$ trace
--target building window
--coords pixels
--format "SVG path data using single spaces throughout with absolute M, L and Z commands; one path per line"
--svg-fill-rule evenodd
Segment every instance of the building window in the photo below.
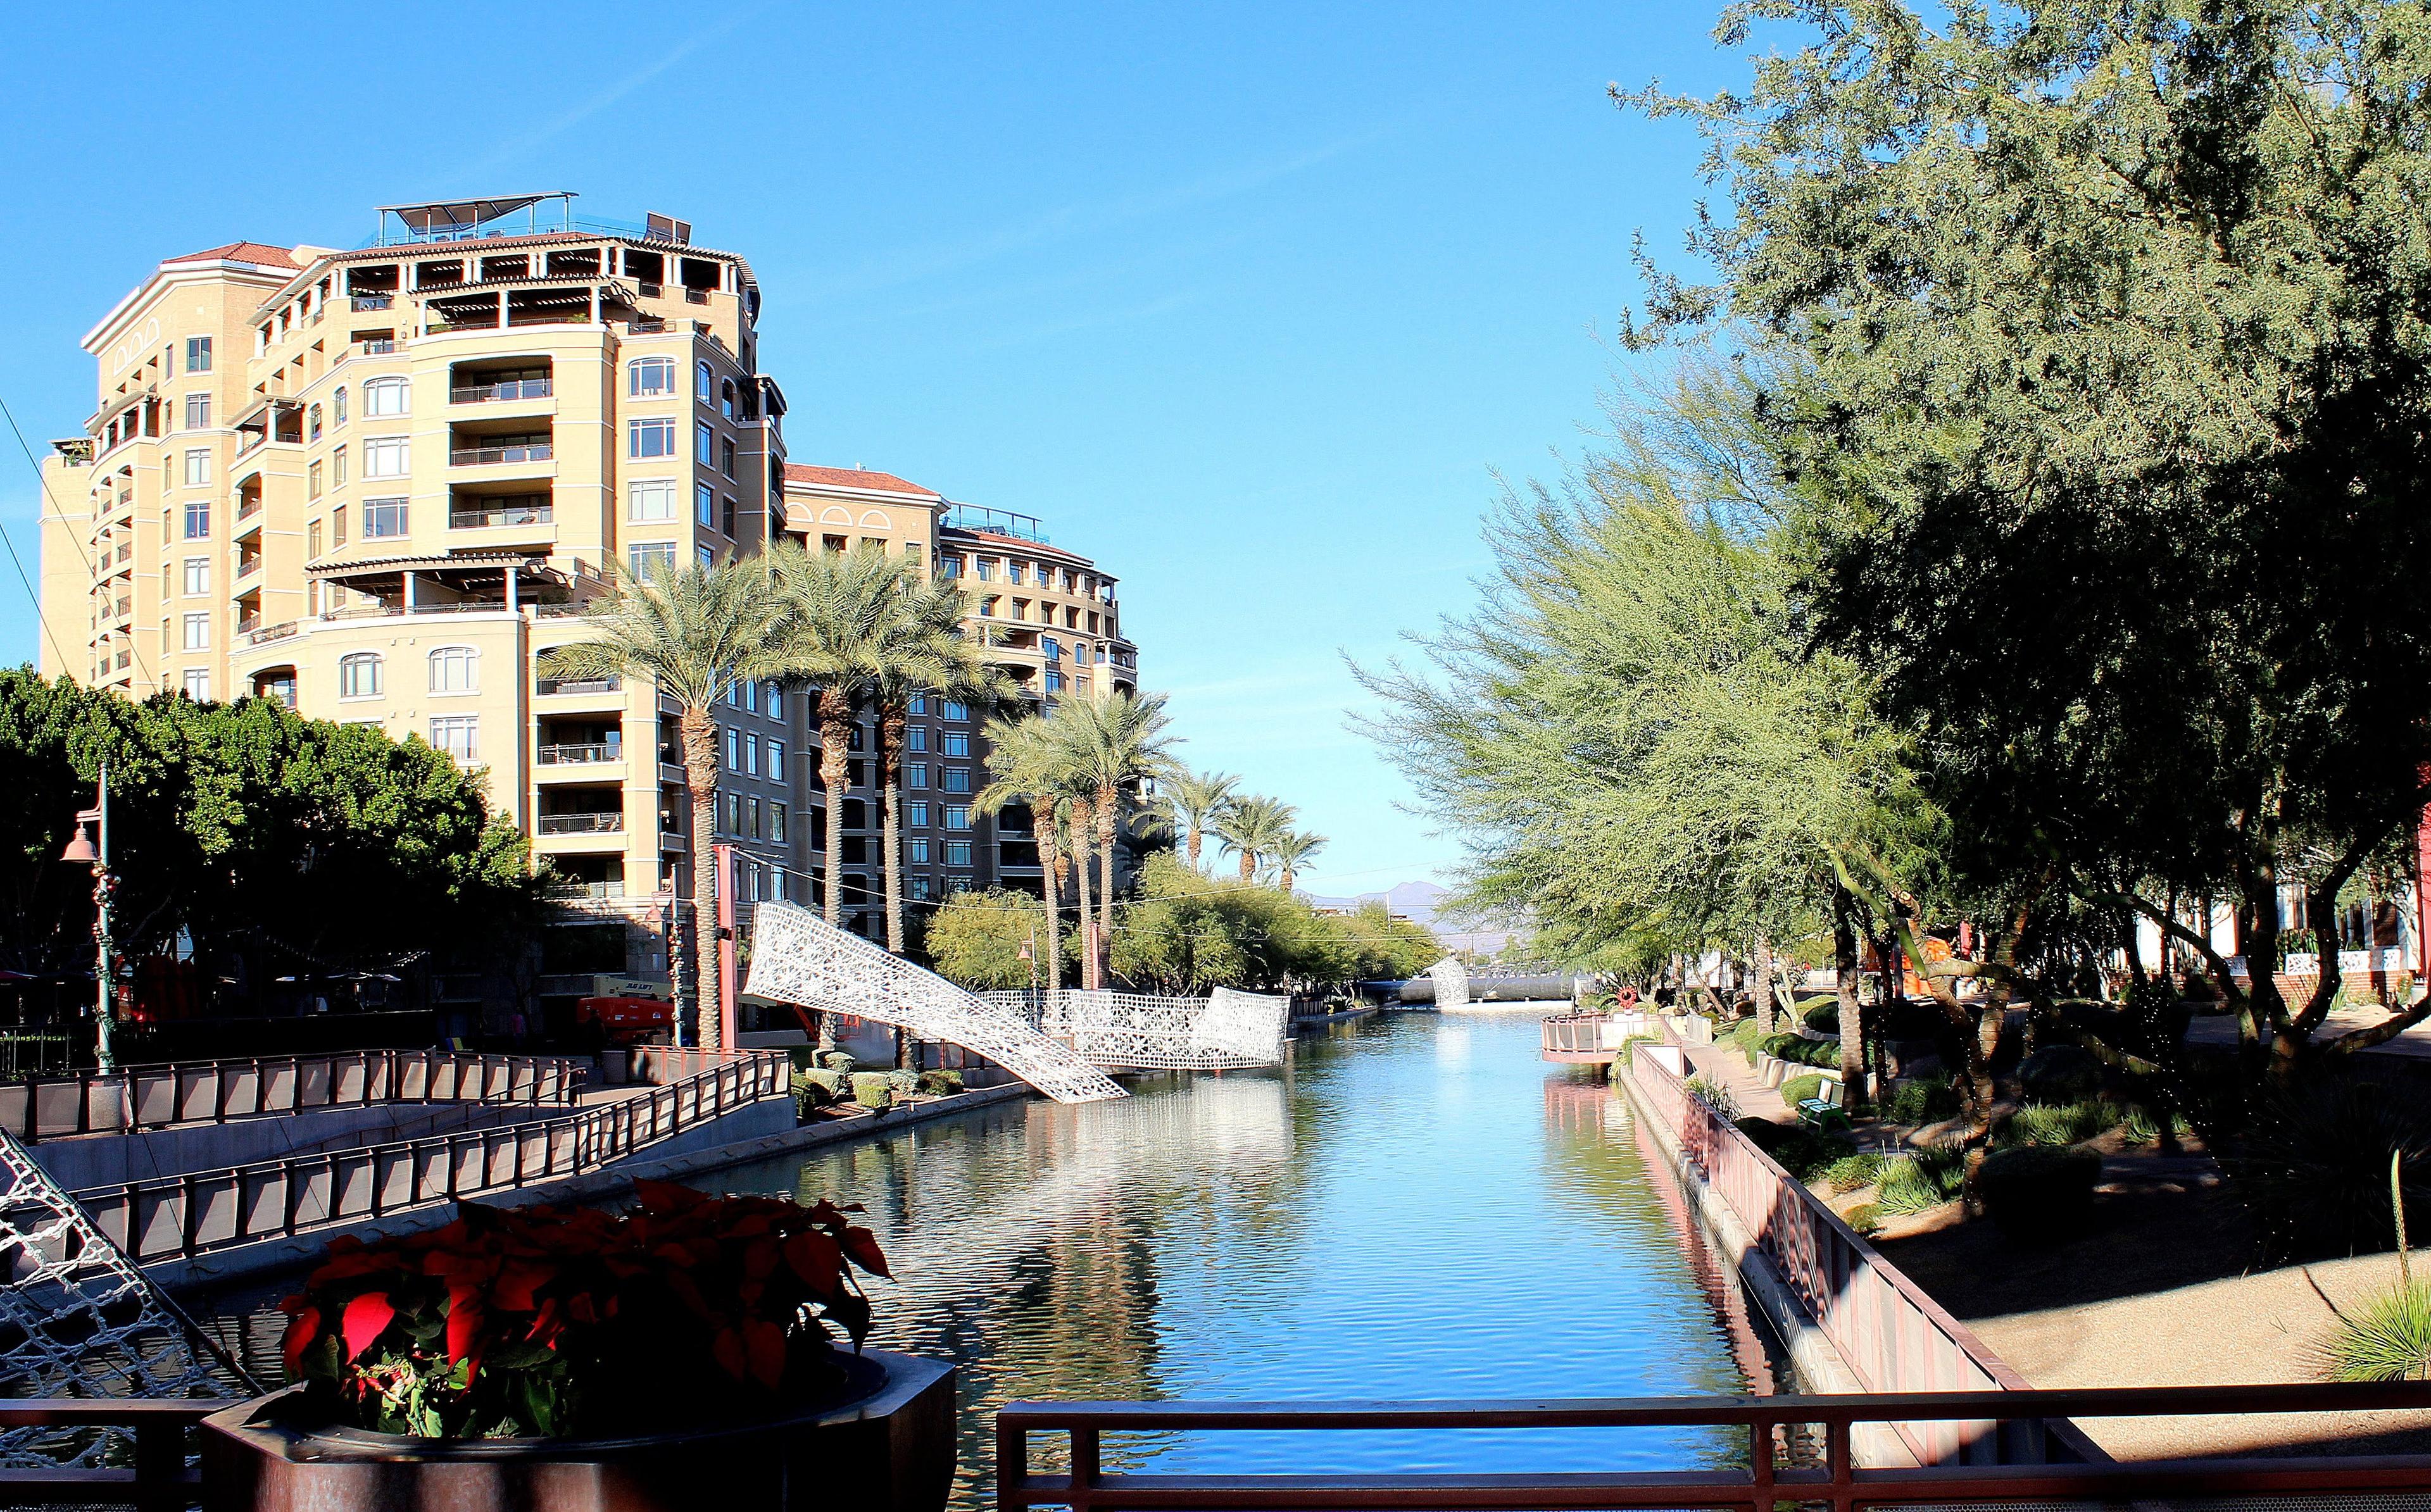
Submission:
M 410 440 L 403 437 L 389 437 L 365 440 L 362 451 L 366 479 L 373 479 L 407 476 L 410 469 Z
M 636 419 L 629 423 L 629 457 L 635 459 L 665 458 L 675 457 L 675 422 L 667 418 Z
M 677 565 L 678 543 L 673 541 L 633 542 L 629 549 L 629 564 L 635 577 L 647 578 L 657 572 L 673 573 Z
M 914 693 L 910 695 L 906 706 L 907 713 L 914 715 L 921 715 L 927 713 L 927 698 L 925 693 Z
M 331 402 L 331 411 L 333 426 L 344 427 L 348 422 L 348 391 L 344 386 L 340 386 L 333 392 Z
M 334 449 L 331 457 L 332 468 L 332 478 L 335 486 L 343 487 L 348 480 L 347 448 L 342 445 Z
M 949 840 L 944 843 L 945 864 L 950 867 L 965 867 L 972 864 L 970 840 Z
M 210 480 L 210 469 L 211 454 L 208 449 L 194 449 L 184 452 L 183 482 L 189 487 L 208 484 Z
M 674 520 L 676 486 L 672 480 L 657 479 L 632 482 L 629 488 L 629 522 L 665 522 Z
M 210 534 L 210 506 L 205 499 L 186 502 L 183 513 L 184 538 L 189 540 L 205 539 Z
M 736 443 L 730 439 L 720 439 L 720 467 L 724 475 L 730 479 L 735 476 L 736 459 Z
M 741 741 L 744 759 L 744 770 L 753 775 L 759 775 L 761 769 L 760 761 L 761 752 L 760 743 L 757 739 L 746 735 Z
M 925 836 L 911 837 L 906 842 L 907 859 L 912 864 L 928 864 L 930 859 L 930 839 Z
M 323 525 L 322 521 L 316 519 L 308 523 L 307 557 L 308 561 L 318 557 L 322 554 Z
M 962 574 L 963 567 L 962 558 L 958 557 L 946 557 L 938 559 L 937 564 L 941 577 L 947 579 L 959 578 Z
M 429 655 L 429 691 L 435 694 L 469 694 L 478 690 L 478 651 L 471 646 L 435 648 Z
M 907 802 L 906 808 L 906 823 L 912 826 L 926 827 L 930 822 L 930 804 L 924 800 Z
M 907 787 L 914 789 L 927 789 L 930 785 L 928 765 L 924 762 L 914 762 L 905 766 L 905 782 Z
M 977 558 L 977 577 L 981 581 L 992 581 L 995 576 L 996 561 L 992 558 Z
M 764 839 L 764 817 L 762 800 L 757 795 L 747 798 L 748 829 L 743 832 L 755 839 Z
M 729 771 L 739 771 L 741 767 L 740 733 L 732 727 L 725 730 L 725 768 Z
M 211 397 L 209 392 L 189 394 L 185 396 L 184 416 L 184 428 L 191 430 L 208 428 L 210 424 Z
M 942 733 L 942 754 L 947 756 L 967 757 L 970 754 L 970 737 L 968 732 L 949 730 Z
M 189 374 L 212 372 L 212 337 L 189 337 L 186 341 L 186 370 Z
M 949 767 L 943 770 L 943 790 L 954 793 L 966 793 L 970 791 L 971 772 L 968 768 Z
M 1023 564 L 1016 561 L 1007 563 L 1007 579 L 1010 584 L 1018 586 L 1025 582 L 1025 570 Z
M 324 464 L 317 460 L 310 463 L 308 468 L 308 500 L 317 500 L 324 490 Z
M 367 499 L 361 507 L 361 532 L 363 540 L 400 538 L 408 534 L 408 501 L 403 498 Z
M 473 761 L 478 756 L 478 716 L 468 715 L 434 716 L 429 723 L 429 743 L 437 749 L 446 753 L 461 763 Z
M 785 747 L 781 740 L 772 739 L 764 740 L 765 771 L 771 778 L 781 778 L 784 774 Z
M 925 727 L 914 726 L 907 729 L 905 733 L 905 750 L 915 753 L 926 751 L 928 731 Z
M 340 663 L 340 698 L 352 699 L 376 697 L 381 695 L 383 684 L 381 656 L 373 653 L 358 653 L 342 657 Z
M 715 390 L 715 379 L 712 367 L 705 360 L 696 364 L 696 398 L 704 403 L 713 400 Z
M 1062 673 L 1050 670 L 1044 674 L 1044 692 L 1048 694 L 1060 693 L 1064 689 L 1064 679 Z
M 674 391 L 672 359 L 664 357 L 638 358 L 629 365 L 629 397 L 655 397 L 667 395 Z
M 696 549 L 698 562 L 704 572 L 713 569 L 716 563 L 715 550 L 711 546 L 706 544 L 698 544 Z
M 316 441 L 322 438 L 324 431 L 324 410 L 322 405 L 314 404 L 308 407 L 308 416 L 307 438 L 309 441 Z
M 735 538 L 736 532 L 737 504 L 731 496 L 722 498 L 720 531 L 729 538 Z
M 712 426 L 707 422 L 696 422 L 696 459 L 704 466 L 713 464 L 714 460 L 714 446 L 715 435 Z
M 926 901 L 933 898 L 933 880 L 928 875 L 914 875 L 908 879 L 908 896 L 914 900 Z
M 188 669 L 183 675 L 183 691 L 188 698 L 195 702 L 208 702 L 210 695 L 210 673 L 201 669 Z
M 947 805 L 944 811 L 944 826 L 947 831 L 970 829 L 969 811 L 968 806 Z
M 945 700 L 943 705 L 941 717 L 948 721 L 968 721 L 970 717 L 968 706 L 965 703 L 952 700 Z
M 696 522 L 704 528 L 715 528 L 717 520 L 714 490 L 708 484 L 696 484 Z
M 409 411 L 409 381 L 402 377 L 383 377 L 367 380 L 362 386 L 367 419 L 406 415 Z
M 784 715 L 782 690 L 779 684 L 771 682 L 766 685 L 764 691 L 765 713 L 772 719 L 782 719 Z
M 996 613 L 996 606 L 998 601 L 998 597 L 990 596 L 981 600 L 979 610 L 981 617 L 994 617 Z
M 333 545 L 343 547 L 347 541 L 347 512 L 345 507 L 342 505 L 332 509 L 331 518 Z
M 210 616 L 207 611 L 183 615 L 183 649 L 191 652 L 209 649 Z
M 769 807 L 769 838 L 772 842 L 783 843 L 789 840 L 789 805 L 780 801 L 771 801 Z
M 188 557 L 183 562 L 183 591 L 186 596 L 201 596 L 209 592 L 209 557 Z

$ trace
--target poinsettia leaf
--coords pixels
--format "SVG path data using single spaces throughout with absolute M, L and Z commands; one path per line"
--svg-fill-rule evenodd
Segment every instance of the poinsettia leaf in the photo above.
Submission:
M 872 1232 L 864 1228 L 853 1227 L 846 1230 L 842 1242 L 843 1251 L 863 1270 L 880 1276 L 892 1278 L 887 1262 Z
M 719 1328 L 712 1339 L 712 1355 L 716 1364 L 729 1375 L 739 1381 L 746 1377 L 747 1367 L 746 1347 L 740 1332 L 730 1326 Z
M 367 1292 L 353 1299 L 346 1306 L 342 1324 L 348 1360 L 358 1359 L 374 1345 L 396 1313 L 385 1293 Z
M 282 1360 L 289 1380 L 302 1380 L 305 1372 L 304 1360 L 305 1352 L 319 1338 L 320 1315 L 317 1309 L 306 1306 L 293 1312 L 282 1338 Z
M 745 1323 L 743 1332 L 750 1378 L 766 1389 L 775 1390 L 781 1382 L 785 1361 L 785 1344 L 783 1333 L 775 1323 L 754 1318 Z

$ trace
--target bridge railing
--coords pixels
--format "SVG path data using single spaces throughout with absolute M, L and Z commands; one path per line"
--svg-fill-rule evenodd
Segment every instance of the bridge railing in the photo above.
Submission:
M 84 1072 L 0 1085 L 0 1124 L 24 1141 L 92 1134 L 122 1134 L 228 1122 L 233 1119 L 400 1102 L 451 1101 L 543 1105 L 574 1104 L 584 1081 L 585 1063 L 564 1058 L 486 1055 L 448 1050 L 365 1050 L 319 1054 L 173 1062 L 125 1067 L 114 1072 Z
M 1289 998 L 1218 988 L 1205 998 L 1081 989 L 989 991 L 974 994 L 991 1005 L 1018 1014 L 1040 1034 L 1065 1041 L 1092 1065 L 1113 1069 L 1242 1069 L 1279 1064 L 1288 1028 Z
M 594 1171 L 763 1099 L 790 1096 L 790 1063 L 782 1053 L 743 1051 L 689 1055 L 685 1072 L 665 1085 L 573 1115 L 359 1148 L 320 1151 L 227 1168 L 91 1188 L 73 1194 L 105 1234 L 140 1263 L 184 1259 L 219 1250 L 387 1214 L 427 1203 L 487 1195 Z

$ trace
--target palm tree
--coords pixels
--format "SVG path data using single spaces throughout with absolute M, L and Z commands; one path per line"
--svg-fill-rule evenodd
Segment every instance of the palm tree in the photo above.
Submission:
M 1329 842 L 1326 837 L 1304 831 L 1289 830 L 1272 843 L 1265 858 L 1278 870 L 1280 888 L 1287 893 L 1293 890 L 1298 871 Z
M 1271 854 L 1290 832 L 1298 814 L 1295 807 L 1266 796 L 1249 796 L 1236 799 L 1216 822 L 1216 830 L 1227 852 L 1239 856 L 1239 876 L 1244 883 L 1254 880 L 1261 859 Z
M 877 708 L 882 814 L 881 839 L 888 951 L 900 955 L 904 950 L 899 810 L 905 732 L 912 700 L 916 694 L 950 698 L 984 709 L 999 706 L 1012 695 L 1009 682 L 962 627 L 969 601 L 958 584 L 948 579 L 928 579 L 905 572 L 880 642 L 869 688 Z
M 878 552 L 813 552 L 787 540 L 769 549 L 769 566 L 787 605 L 790 623 L 779 655 L 786 675 L 817 688 L 816 713 L 821 740 L 821 778 L 826 790 L 825 921 L 841 928 L 842 890 L 838 871 L 849 743 L 862 705 L 887 667 L 890 639 L 897 626 L 903 571 L 898 562 Z
M 781 674 L 786 667 L 780 648 L 788 629 L 788 606 L 759 561 L 731 561 L 716 566 L 657 567 L 645 578 L 619 561 L 617 591 L 593 604 L 579 622 L 590 637 L 544 653 L 544 674 L 559 678 L 629 677 L 652 681 L 659 695 L 675 701 L 691 808 L 690 847 L 693 881 L 696 1044 L 715 1046 L 720 1025 L 715 915 L 716 875 L 713 846 L 719 766 L 713 708 L 740 685 Z
M 983 728 L 989 750 L 985 760 L 993 779 L 975 798 L 975 806 L 992 816 L 1016 802 L 1030 806 L 1040 854 L 1047 928 L 1045 946 L 1045 982 L 1050 994 L 1061 990 L 1060 877 L 1065 862 L 1061 832 L 1069 806 L 1069 773 L 1044 720 L 1033 716 L 1020 719 L 994 718 Z
M 1072 770 L 1089 784 L 1099 867 L 1099 898 L 1094 976 L 1102 984 L 1111 937 L 1114 882 L 1113 843 L 1126 802 L 1133 799 L 1143 783 L 1160 778 L 1176 768 L 1164 693 L 1136 698 L 1118 690 L 1104 699 L 1067 699 L 1050 718 Z
M 1183 769 L 1176 771 L 1161 784 L 1164 805 L 1184 835 L 1185 859 L 1193 870 L 1199 869 L 1204 833 L 1210 830 L 1233 799 L 1240 778 L 1222 773 L 1198 773 Z

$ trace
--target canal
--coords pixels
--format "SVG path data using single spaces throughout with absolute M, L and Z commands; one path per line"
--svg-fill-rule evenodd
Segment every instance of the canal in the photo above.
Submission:
M 1616 1095 L 1581 1070 L 1539 1062 L 1537 1013 L 1389 1014 L 1298 1041 L 1282 1071 L 1141 1078 L 1129 1100 L 1069 1107 L 1032 1100 L 908 1128 L 888 1138 L 713 1172 L 698 1187 L 864 1203 L 899 1283 L 875 1285 L 878 1346 L 952 1358 L 964 1394 L 957 1504 L 985 1504 L 996 1406 L 1021 1398 L 1433 1398 L 1728 1394 L 1773 1388 L 1765 1354 L 1735 1316 L 1735 1294 L 1682 1223 Z M 1687 1428 L 1432 1434 L 1227 1435 L 1218 1439 L 1109 1441 L 1108 1464 L 1167 1470 L 1605 1470 L 1684 1468 L 1744 1457 L 1719 1436 Z

